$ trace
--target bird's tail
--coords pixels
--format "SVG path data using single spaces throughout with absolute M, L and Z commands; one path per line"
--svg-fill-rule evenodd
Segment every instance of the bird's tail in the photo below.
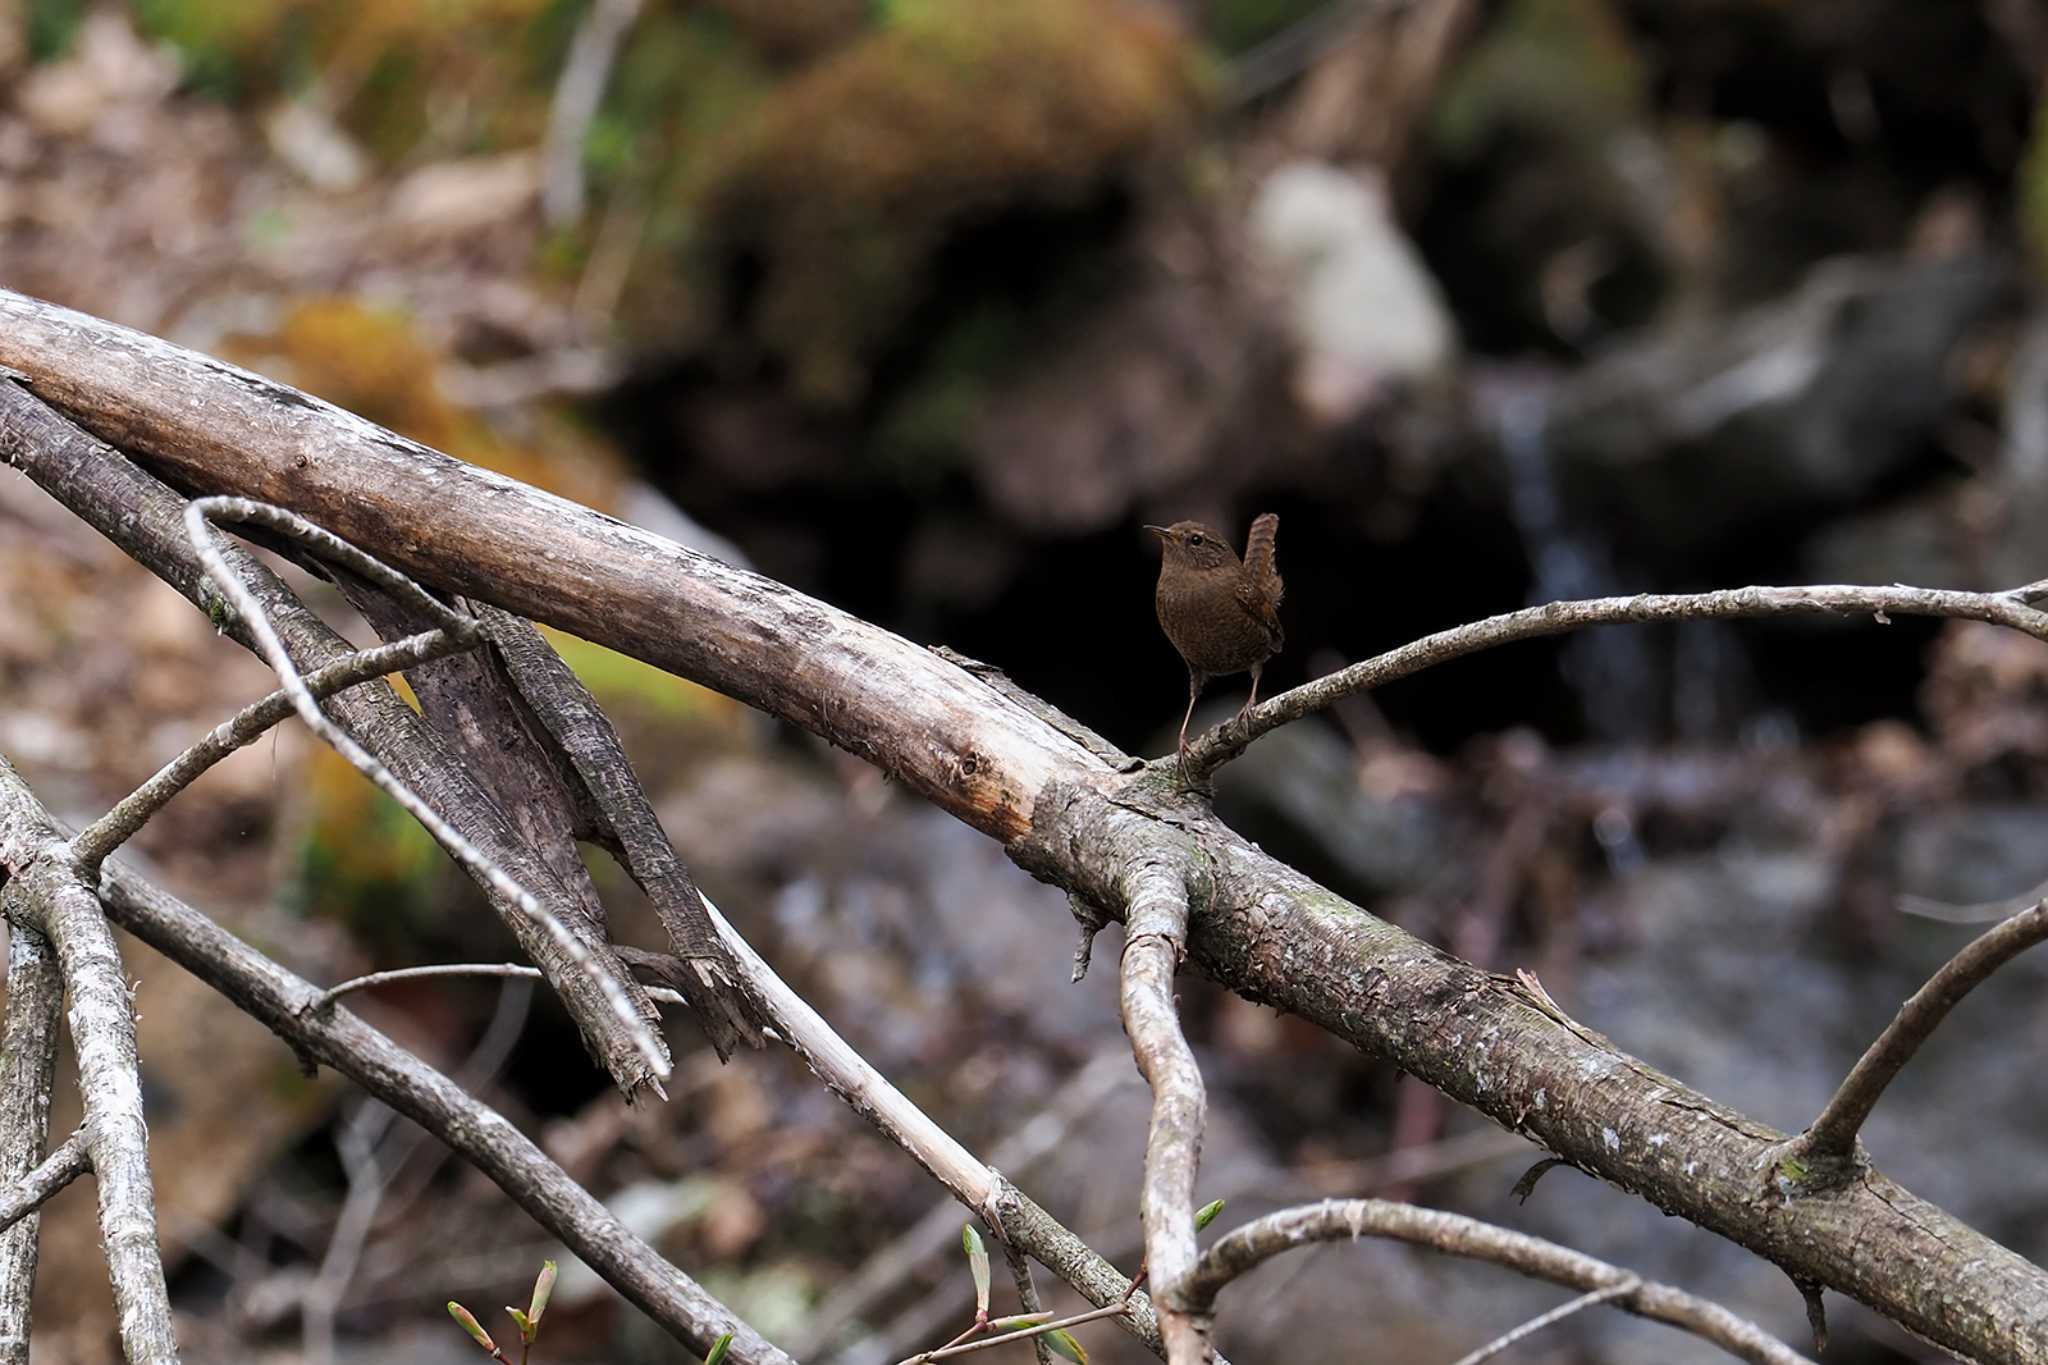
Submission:
M 1268 594 L 1276 607 L 1283 595 L 1283 583 L 1276 566 L 1276 541 L 1278 522 L 1278 514 L 1266 513 L 1255 518 L 1249 530 L 1244 561 L 1249 582 L 1262 596 Z

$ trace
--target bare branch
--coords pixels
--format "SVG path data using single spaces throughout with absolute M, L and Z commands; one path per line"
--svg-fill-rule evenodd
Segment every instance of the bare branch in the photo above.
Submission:
M 144 823 L 205 771 L 239 748 L 245 747 L 295 711 L 291 692 L 282 688 L 237 713 L 180 754 L 126 798 L 84 828 L 73 842 L 73 854 L 90 879 L 104 859 L 140 830 Z M 322 667 L 304 677 L 306 690 L 317 699 L 416 664 L 473 646 L 473 641 L 441 629 L 361 652 Z
M 1205 1109 L 1204 1084 L 1177 1017 L 1173 980 L 1186 945 L 1189 911 L 1186 863 L 1168 860 L 1137 863 L 1126 876 L 1126 935 L 1121 964 L 1121 1005 L 1123 1021 L 1139 1067 L 1154 1092 L 1141 1198 L 1146 1262 L 1156 1284 L 1173 1284 L 1188 1272 L 1196 1261 L 1195 1189 Z M 1161 1327 L 1170 1365 L 1199 1365 L 1208 1358 L 1206 1325 L 1168 1308 L 1162 1315 Z
M 599 969 L 588 946 L 539 900 L 322 712 L 257 598 L 226 563 L 210 524 L 213 520 L 252 521 L 306 542 L 327 557 L 434 616 L 443 631 L 474 639 L 475 621 L 451 610 L 405 576 L 286 509 L 239 498 L 207 498 L 194 501 L 185 512 L 186 528 L 200 560 L 256 638 L 259 651 L 277 674 L 303 723 L 416 820 L 452 857 L 544 929 L 566 955 L 598 988 L 655 1079 L 670 1073 L 668 1052 L 612 976 Z
M 1232 1280 L 1273 1256 L 1314 1242 L 1383 1237 L 1450 1254 L 1494 1262 L 1530 1276 L 1581 1290 L 1617 1290 L 1613 1303 L 1629 1312 L 1683 1329 L 1754 1365 L 1813 1365 L 1809 1360 L 1722 1307 L 1672 1287 L 1639 1279 L 1631 1272 L 1545 1240 L 1458 1215 L 1380 1200 L 1331 1201 L 1280 1211 L 1233 1230 L 1213 1245 L 1184 1280 L 1160 1292 L 1189 1313 L 1208 1315 L 1218 1292 Z
M 659 537 L 433 451 L 274 381 L 107 323 L 0 290 L 0 363 L 27 376 L 37 395 L 193 487 L 278 498 L 439 590 L 488 601 L 671 670 L 808 730 L 882 767 L 909 789 L 997 840 L 1032 874 L 1112 908 L 1129 857 L 1164 838 L 1192 839 L 1217 885 L 1190 931 L 1190 958 L 1224 987 L 1299 1015 L 1610 1182 L 1871 1307 L 1929 1340 L 1965 1355 L 2048 1363 L 2048 1273 L 1875 1171 L 1825 1196 L 1762 1205 L 1753 1175 L 1787 1136 L 1687 1087 L 1495 977 L 1428 947 L 1251 845 L 1151 771 L 1131 772 L 1080 738 L 1082 727 L 1014 699 L 975 671 L 772 581 L 693 554 Z M 64 497 L 119 544 L 156 543 L 163 525 L 153 503 L 113 495 L 117 456 L 76 442 L 47 462 L 21 433 L 47 430 L 6 401 L 0 384 L 0 454 Z M 1057 1272 L 1072 1283 L 1096 1272 L 1079 1246 Z M 1836 611 L 1839 604 L 1812 597 L 1786 610 Z M 195 574 L 174 565 L 165 576 L 188 592 Z
M 1695 594 L 1650 594 L 1552 603 L 1498 615 L 1433 634 L 1275 696 L 1200 737 L 1189 749 L 1188 770 L 1198 781 L 1268 731 L 1322 710 L 1355 693 L 1371 690 L 1443 663 L 1501 645 L 1603 625 L 1703 619 L 1742 619 L 1805 615 L 1860 615 L 1885 623 L 1889 614 L 1976 620 L 1999 624 L 2048 642 L 2048 617 L 2011 593 L 1986 593 L 1906 587 L 1834 586 L 1752 587 Z
M 13 1229 L 73 1181 L 91 1169 L 91 1161 L 83 1130 L 76 1130 L 30 1172 L 0 1189 L 0 1229 Z
M 4 1049 L 0 1049 L 0 1179 L 20 1186 L 44 1160 L 58 1036 L 58 1024 L 64 993 L 62 978 L 45 936 L 19 921 L 10 928 Z M 0 1365 L 27 1365 L 31 1326 L 30 1305 L 38 1258 L 39 1217 L 30 1213 L 0 1234 Z M 6 848 L 7 839 L 0 833 L 0 873 L 24 853 Z M 15 891 L 11 885 L 0 891 L 0 904 L 12 918 Z
M 131 1365 L 175 1361 L 176 1345 L 156 1225 L 156 1208 L 140 1082 L 134 1011 L 122 964 L 102 908 L 77 867 L 56 847 L 8 885 L 11 895 L 19 883 L 24 903 L 36 914 L 55 954 L 69 994 L 67 1020 L 78 1067 L 84 1117 L 82 1126 L 95 1174 L 101 1245 L 111 1279 L 124 1356 Z
M 1642 1283 L 1639 1277 L 1631 1275 L 1626 1279 L 1613 1285 L 1591 1291 L 1522 1324 L 1460 1358 L 1454 1365 L 1481 1365 L 1530 1336 L 1578 1312 L 1635 1291 Z
M 407 981 L 467 977 L 485 977 L 527 979 L 545 979 L 539 970 L 528 965 L 507 963 L 456 963 L 426 965 L 375 972 L 347 980 L 329 988 L 306 1007 L 313 1012 L 324 1011 L 342 996 L 359 991 L 374 989 Z M 659 987 L 645 987 L 650 998 L 675 1005 L 688 1005 L 687 1001 L 679 992 Z
M 1962 998 L 2013 957 L 2048 937 L 2048 899 L 1990 929 L 1957 953 L 1903 1004 L 1892 1021 L 1863 1054 L 1815 1121 L 1791 1143 L 1777 1170 L 1799 1184 L 1812 1179 L 1823 1185 L 1840 1176 L 1853 1159 L 1858 1131 L 1887 1087 Z

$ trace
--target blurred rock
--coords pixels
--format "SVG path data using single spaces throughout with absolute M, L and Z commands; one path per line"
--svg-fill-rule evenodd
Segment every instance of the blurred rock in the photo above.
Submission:
M 1294 162 L 1276 169 L 1256 188 L 1250 210 L 1250 236 L 1257 262 L 1282 290 L 1288 327 L 1300 351 L 1293 382 L 1295 397 L 1318 425 L 1329 428 L 1357 416 L 1388 384 L 1432 378 L 1452 362 L 1456 348 L 1455 327 L 1437 285 L 1417 251 L 1392 218 L 1384 189 L 1377 176 L 1313 162 Z
M 1559 392 L 1547 431 L 1549 457 L 1569 518 L 1601 527 L 1636 559 L 1654 565 L 1684 564 L 1743 535 L 1789 524 L 1807 527 L 1927 468 L 1928 445 L 1958 399 L 1944 368 L 1951 353 L 1977 329 L 2001 320 L 2015 301 L 2017 281 L 2009 261 L 1983 255 L 1933 264 L 1845 259 L 1822 266 L 1790 299 L 1721 321 L 1678 325 L 1631 344 L 1578 372 Z
M 1445 852 L 1462 845 L 1468 834 L 1448 791 L 1419 789 L 1414 782 L 1380 796 L 1365 785 L 1365 767 L 1338 733 L 1329 727 L 1297 724 L 1269 733 L 1218 774 L 1218 806 L 1231 823 L 1260 839 L 1275 854 L 1329 879 L 1337 889 L 1370 905 L 1376 899 L 1431 890 L 1445 893 L 1465 869 L 1463 858 Z M 1231 714 L 1220 707 L 1199 712 L 1192 733 Z
M 535 201 L 540 189 L 540 161 L 531 151 L 524 150 L 493 156 L 481 156 L 433 164 L 409 173 L 391 192 L 390 211 L 396 226 L 425 239 L 455 237 L 523 214 Z
M 86 132 L 122 105 L 152 105 L 176 87 L 179 73 L 175 59 L 142 43 L 122 14 L 110 9 L 96 9 L 82 21 L 74 40 L 71 57 L 32 68 L 17 87 L 13 102 L 39 132 L 52 136 L 73 136 Z
M 372 169 L 369 159 L 356 142 L 319 107 L 306 99 L 295 99 L 278 104 L 262 124 L 271 149 L 284 164 L 316 189 L 331 193 L 342 193 L 361 187 Z

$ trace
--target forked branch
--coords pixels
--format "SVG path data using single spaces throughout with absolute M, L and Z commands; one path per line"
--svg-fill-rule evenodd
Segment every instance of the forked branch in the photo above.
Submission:
M 1813 1365 L 1809 1360 L 1729 1310 L 1670 1286 L 1638 1279 L 1632 1272 L 1545 1240 L 1458 1215 L 1393 1202 L 1367 1199 L 1327 1201 L 1277 1212 L 1232 1231 L 1210 1248 L 1182 1282 L 1162 1288 L 1161 1297 L 1179 1311 L 1207 1316 L 1219 1292 L 1234 1279 L 1274 1256 L 1316 1242 L 1382 1237 L 1458 1256 L 1494 1262 L 1535 1278 L 1586 1291 L 1614 1290 L 1614 1306 L 1689 1332 L 1754 1365 Z
M 1822 1186 L 1839 1178 L 1852 1163 L 1858 1132 L 1888 1086 L 1963 997 L 2013 957 L 2048 937 L 2048 901 L 2043 901 L 1993 927 L 1957 953 L 1902 1005 L 1896 1016 L 1864 1053 L 1815 1121 L 1788 1145 L 1787 1159 L 1797 1165 L 1779 1164 L 1779 1170 L 1803 1185 L 1809 1177 Z

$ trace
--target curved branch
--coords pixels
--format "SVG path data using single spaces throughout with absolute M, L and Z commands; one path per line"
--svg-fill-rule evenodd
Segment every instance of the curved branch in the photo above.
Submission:
M 1172 1283 L 1196 1262 L 1195 1185 L 1204 1120 L 1205 1086 L 1181 1027 L 1175 1006 L 1174 978 L 1185 949 L 1190 908 L 1185 858 L 1140 861 L 1127 875 L 1125 893 L 1126 935 L 1121 964 L 1121 1013 L 1138 1065 L 1154 1093 L 1140 1198 L 1146 1262 L 1156 1284 Z M 1198 1365 L 1206 1359 L 1206 1326 L 1169 1309 L 1160 1316 L 1169 1365 Z
M 542 972 L 528 965 L 511 963 L 444 963 L 385 970 L 348 979 L 328 988 L 306 1008 L 311 1012 L 322 1012 L 344 995 L 410 981 L 453 978 L 544 979 Z M 689 1003 L 681 993 L 667 988 L 648 986 L 646 991 L 650 999 L 685 1007 Z
M 1162 1290 L 1162 1298 L 1191 1313 L 1209 1314 L 1222 1287 L 1267 1259 L 1312 1242 L 1382 1237 L 1449 1254 L 1494 1262 L 1530 1276 L 1585 1291 L 1614 1291 L 1614 1305 L 1635 1314 L 1681 1328 L 1754 1365 L 1812 1365 L 1811 1361 L 1726 1309 L 1673 1287 L 1640 1279 L 1631 1272 L 1551 1242 L 1462 1216 L 1383 1200 L 1335 1200 L 1273 1213 L 1230 1232 L 1209 1249 L 1184 1281 Z
M 1813 1174 L 1825 1183 L 1852 1161 L 1858 1132 L 1887 1087 L 1962 998 L 2013 957 L 2048 938 L 2048 901 L 2043 901 L 1988 930 L 1956 954 L 1902 1005 L 1898 1013 L 1860 1058 L 1815 1121 L 1788 1146 L 1789 1160 L 1814 1164 Z M 1778 1168 L 1791 1174 L 1783 1161 Z
M 1432 634 L 1279 694 L 1200 737 L 1189 749 L 1188 770 L 1197 781 L 1275 728 L 1320 711 L 1355 693 L 1372 690 L 1442 663 L 1507 644 L 1596 626 L 1704 619 L 1746 619 L 1809 615 L 1868 615 L 1883 625 L 1889 614 L 1975 620 L 2009 627 L 2048 642 L 2048 615 L 2027 605 L 2028 588 L 1992 593 L 1891 586 L 1826 585 L 1786 587 L 1755 586 L 1693 594 L 1649 594 L 1551 603 L 1502 614 Z

